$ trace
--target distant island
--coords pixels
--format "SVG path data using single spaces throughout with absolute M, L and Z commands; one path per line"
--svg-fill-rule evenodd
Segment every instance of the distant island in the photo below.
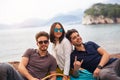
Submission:
M 118 4 L 106 4 L 99 3 L 95 4 L 91 7 L 88 9 L 84 11 L 84 15 L 82 20 L 82 24 L 109 24 L 116 23 L 120 23 L 120 5 Z

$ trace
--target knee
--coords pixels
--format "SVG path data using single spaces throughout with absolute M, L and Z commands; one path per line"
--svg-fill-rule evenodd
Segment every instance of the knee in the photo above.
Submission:
M 4 72 L 8 72 L 6 71 L 13 68 L 10 64 L 6 63 L 0 63 L 0 71 L 1 73 Z
M 99 74 L 100 80 L 108 80 L 108 79 L 110 76 L 109 72 L 110 74 L 110 70 L 106 69 L 102 70 L 101 70 Z

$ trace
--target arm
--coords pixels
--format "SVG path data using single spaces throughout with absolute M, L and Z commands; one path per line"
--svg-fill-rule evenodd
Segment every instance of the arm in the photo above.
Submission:
M 72 51 L 72 45 L 71 44 L 67 39 L 64 43 L 63 48 L 65 59 L 64 67 L 64 71 L 63 74 L 66 75 L 67 78 L 69 78 L 70 64 L 70 55 Z M 63 76 L 63 79 L 61 80 L 66 80 Z
M 50 80 L 56 80 L 56 76 L 52 76 Z M 50 72 L 50 74 L 55 74 L 56 72 L 57 71 L 54 71 Z
M 66 39 L 64 43 L 63 48 L 65 58 L 64 69 L 64 75 L 68 75 L 67 76 L 69 75 L 70 67 L 70 55 L 72 51 L 72 46 L 70 42 Z
M 52 74 L 56 74 L 57 63 L 55 58 L 52 56 L 50 63 L 51 61 L 51 65 L 49 67 L 49 72 L 48 73 Z M 56 75 L 54 76 L 52 76 L 50 80 L 56 80 Z
M 109 53 L 105 50 L 103 48 L 99 47 L 97 50 L 100 55 L 102 55 L 102 57 L 98 65 L 102 66 L 102 67 L 108 62 L 110 57 Z M 94 75 L 95 77 L 98 76 L 101 69 L 97 67 L 94 72 Z
M 35 78 L 28 72 L 28 70 L 26 69 L 27 63 L 28 65 L 29 58 L 25 57 L 22 57 L 22 59 L 18 67 L 19 72 L 29 80 L 39 80 Z
M 74 67 L 72 74 L 74 77 L 78 77 L 79 75 L 79 69 L 80 69 L 83 62 L 83 60 L 81 61 L 77 61 L 77 56 L 75 56 L 74 65 L 73 63 Z
M 109 60 L 110 56 L 108 52 L 102 48 L 101 47 L 96 50 L 98 51 L 100 55 L 102 55 L 101 61 L 100 61 L 99 65 L 104 66 Z

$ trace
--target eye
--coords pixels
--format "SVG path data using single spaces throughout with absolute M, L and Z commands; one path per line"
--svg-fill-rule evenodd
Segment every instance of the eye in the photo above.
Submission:
M 73 39 L 73 40 L 77 38 L 75 35 L 72 39 Z
M 54 32 L 58 32 L 58 29 L 56 28 L 54 28 Z
M 54 32 L 63 32 L 63 29 L 61 28 L 54 28 Z
M 63 29 L 61 28 L 58 30 L 61 32 L 63 32 Z

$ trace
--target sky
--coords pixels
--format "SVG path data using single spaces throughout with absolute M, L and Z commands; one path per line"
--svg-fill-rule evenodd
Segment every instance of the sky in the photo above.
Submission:
M 34 18 L 41 19 L 45 19 L 45 20 L 53 17 L 58 14 L 66 14 L 70 12 L 71 11 L 73 11 L 79 9 L 84 9 L 82 10 L 86 9 L 92 5 L 92 4 L 100 2 L 104 3 L 108 1 L 109 0 L 0 0 L 0 24 L 13 24 L 22 22 L 28 19 L 36 19 Z

